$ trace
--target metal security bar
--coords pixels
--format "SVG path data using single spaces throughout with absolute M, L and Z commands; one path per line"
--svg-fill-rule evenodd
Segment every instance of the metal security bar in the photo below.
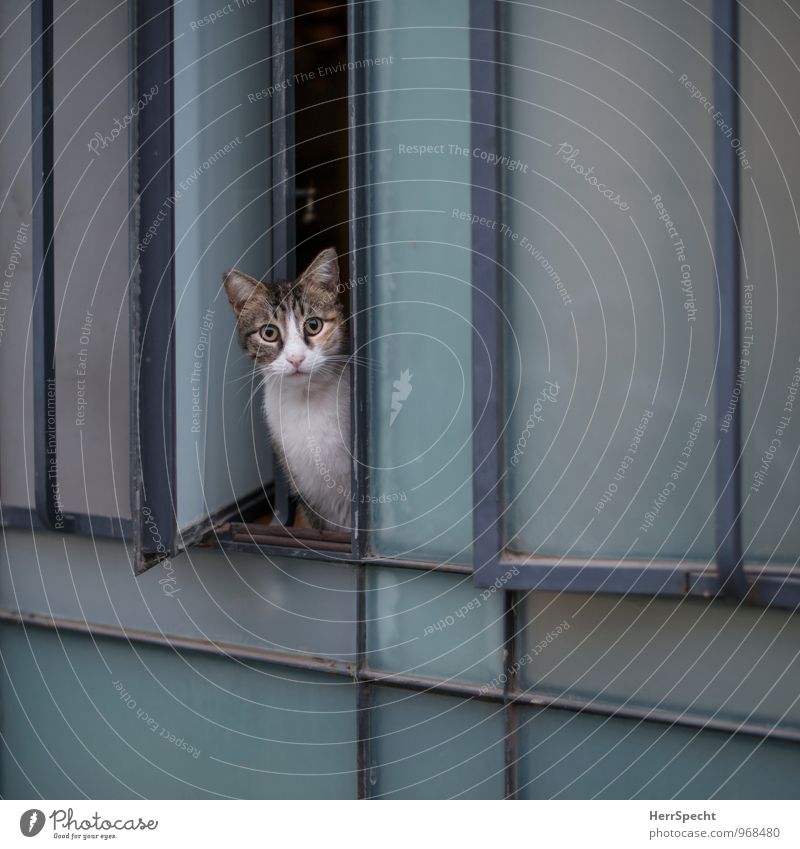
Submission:
M 366 92 L 364 75 L 358 71 L 356 63 L 365 53 L 366 12 L 364 3 L 349 2 L 347 19 L 348 103 L 349 241 L 349 280 L 358 280 L 365 273 L 367 244 L 367 182 L 365 158 L 367 154 Z M 352 467 L 351 538 L 352 556 L 359 561 L 366 555 L 367 538 L 366 507 L 362 494 L 366 493 L 366 443 L 368 428 L 366 403 L 368 378 L 363 348 L 368 339 L 366 323 L 367 315 L 366 294 L 358 290 L 364 287 L 353 287 L 351 291 L 350 339 L 354 356 L 351 366 L 351 443 Z M 371 688 L 364 678 L 367 668 L 367 567 L 362 561 L 357 564 L 356 586 L 357 594 L 356 618 L 357 740 L 357 797 L 363 799 L 370 797 L 371 743 Z
M 69 532 L 74 529 L 73 518 L 62 514 L 58 496 L 58 471 L 56 447 L 56 412 L 54 268 L 53 111 L 53 0 L 35 0 L 31 6 L 32 140 L 33 208 L 32 212 L 33 248 L 32 269 L 33 287 L 33 334 L 35 490 L 36 513 L 43 526 L 53 530 Z
M 280 81 L 292 79 L 294 71 L 294 0 L 272 0 L 271 38 L 272 42 L 272 80 L 277 89 L 272 97 L 272 241 L 272 257 L 274 274 L 278 279 L 293 280 L 296 274 L 295 263 L 295 172 L 294 87 L 280 85 Z M 294 504 L 286 475 L 276 462 L 275 467 L 275 493 L 273 507 L 275 517 L 282 525 L 290 525 L 294 518 Z
M 174 276 L 173 59 L 173 4 L 150 0 L 137 0 L 134 24 L 135 60 L 139 91 L 156 91 L 147 109 L 139 110 L 136 142 L 135 179 L 138 190 L 140 233 L 152 228 L 146 246 L 143 241 L 137 243 L 130 303 L 132 337 L 131 380 L 133 392 L 131 431 L 133 440 L 131 501 L 135 523 L 136 571 L 141 572 L 175 552 L 176 539 L 175 516 L 172 503 L 175 492 L 176 465 L 175 424 Z
M 715 225 L 715 256 L 717 269 L 719 365 L 715 376 L 717 409 L 725 409 L 735 390 L 740 343 L 739 296 L 740 264 L 739 260 L 740 242 L 739 230 L 740 170 L 736 152 L 721 133 L 716 133 L 714 151 L 716 177 L 714 205 Z M 750 585 L 743 571 L 741 532 L 741 414 L 736 414 L 727 431 L 721 432 L 716 467 L 717 514 L 716 523 L 717 564 L 721 592 L 740 600 L 748 594 Z M 732 126 L 735 137 L 739 138 L 738 49 L 738 3 L 734 0 L 714 0 L 713 12 L 714 22 L 713 49 L 714 89 L 715 102 Z
M 740 424 L 737 416 L 727 433 L 721 434 L 716 456 L 716 540 L 718 552 L 715 563 L 566 558 L 517 555 L 505 551 L 502 527 L 504 478 L 502 455 L 504 412 L 501 387 L 490 364 L 503 362 L 501 238 L 488 228 L 472 225 L 473 343 L 472 347 L 473 435 L 473 561 L 476 586 L 487 587 L 500 579 L 507 590 L 536 589 L 543 591 L 713 597 L 721 596 L 796 610 L 800 605 L 800 582 L 789 566 L 745 567 L 741 542 Z M 717 407 L 725 407 L 734 390 L 739 352 L 739 190 L 740 170 L 734 148 L 718 133 L 714 146 L 715 190 L 715 253 L 717 272 L 718 357 L 715 377 Z M 471 2 L 472 144 L 501 153 L 501 121 L 497 115 L 498 104 L 502 99 L 497 38 L 500 30 L 500 2 Z M 713 56 L 715 101 L 738 135 L 738 5 L 736 0 L 713 0 Z M 499 172 L 481 167 L 481 161 L 472 159 L 472 211 L 475 216 L 501 221 L 500 204 L 503 189 Z

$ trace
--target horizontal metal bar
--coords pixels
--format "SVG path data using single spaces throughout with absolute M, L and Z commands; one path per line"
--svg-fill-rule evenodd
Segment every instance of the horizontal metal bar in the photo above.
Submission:
M 749 586 L 748 601 L 760 606 L 780 608 L 797 612 L 800 608 L 800 571 L 795 570 L 794 575 L 787 571 L 781 571 L 766 574 L 757 566 L 743 568 L 743 575 Z M 721 588 L 715 576 L 706 573 L 698 575 L 690 574 L 688 594 L 708 598 L 731 598 L 724 588 Z
M 268 544 L 260 544 L 249 541 L 245 542 L 234 539 L 218 539 L 212 544 L 224 550 L 278 557 L 305 559 L 326 562 L 335 562 L 352 566 L 355 562 L 350 551 L 344 553 L 325 551 L 309 547 L 293 546 L 284 546 Z
M 553 708 L 596 716 L 642 722 L 653 722 L 670 726 L 694 728 L 700 730 L 784 740 L 800 744 L 800 728 L 792 726 L 775 726 L 764 723 L 743 722 L 676 711 L 634 706 L 622 706 L 611 703 L 548 695 L 531 691 L 516 693 L 514 699 L 516 703 L 543 708 Z
M 277 556 L 330 561 L 354 565 L 360 563 L 370 566 L 393 567 L 432 572 L 439 572 L 462 575 L 470 575 L 473 571 L 469 565 L 412 561 L 372 556 L 359 560 L 348 553 L 339 554 L 315 549 L 310 541 L 307 547 L 299 546 L 284 546 L 259 543 L 229 536 L 229 529 L 222 528 L 214 535 L 206 537 L 204 545 L 218 547 L 225 550 L 253 553 L 269 554 Z
M 41 628 L 151 645 L 176 650 L 186 650 L 238 659 L 268 663 L 307 671 L 331 673 L 350 678 L 355 676 L 355 664 L 300 654 L 293 654 L 252 647 L 166 635 L 162 633 L 123 628 L 58 617 L 50 617 L 39 614 L 5 609 L 0 609 L 0 621 L 32 627 Z
M 266 524 L 254 522 L 237 522 L 233 521 L 227 526 L 228 532 L 234 537 L 251 535 L 256 538 L 267 536 L 287 541 L 290 545 L 293 541 L 300 542 L 324 542 L 345 545 L 349 551 L 350 533 L 345 531 L 338 531 L 320 530 L 304 527 L 287 527 L 273 522 Z M 221 533 L 224 528 L 220 528 Z
M 264 533 L 260 534 L 251 531 L 244 533 L 235 533 L 231 535 L 231 539 L 246 543 L 250 542 L 260 547 L 273 546 L 292 548 L 311 549 L 317 552 L 338 553 L 352 559 L 350 542 L 345 543 L 323 540 L 304 540 L 300 538 L 295 540 L 285 535 Z
M 616 594 L 684 595 L 687 590 L 689 573 L 701 571 L 698 564 L 665 562 L 658 563 L 602 561 L 589 562 L 571 560 L 567 561 L 556 558 L 533 558 L 506 556 L 496 563 L 482 570 L 477 585 L 486 587 L 494 585 L 507 589 L 550 591 L 567 591 L 583 593 L 600 592 Z
M 539 591 L 684 597 L 689 596 L 707 599 L 717 599 L 729 595 L 720 589 L 717 572 L 713 565 L 694 562 L 659 561 L 652 563 L 642 561 L 616 562 L 612 561 L 586 562 L 553 558 L 531 558 L 506 554 L 498 563 L 482 571 L 475 584 L 485 587 L 495 585 L 505 590 L 535 590 Z M 749 599 L 758 598 L 761 605 L 796 611 L 800 608 L 800 572 L 789 565 L 777 564 L 767 570 L 756 564 L 744 566 L 743 575 L 751 589 Z
M 131 642 L 143 643 L 169 649 L 193 651 L 238 659 L 275 664 L 291 668 L 346 677 L 357 683 L 368 683 L 421 692 L 475 699 L 503 704 L 507 698 L 518 704 L 628 720 L 654 722 L 667 725 L 800 742 L 800 728 L 788 725 L 774 726 L 764 723 L 742 722 L 682 712 L 635 706 L 622 706 L 609 702 L 557 696 L 532 690 L 515 690 L 508 694 L 501 688 L 450 679 L 439 679 L 415 675 L 385 672 L 367 668 L 359 670 L 353 663 L 271 650 L 170 636 L 162 633 L 128 629 L 0 608 L 0 621 L 19 625 L 77 633 Z
M 505 590 L 534 590 L 546 592 L 568 592 L 588 594 L 637 595 L 715 599 L 720 596 L 716 570 L 712 564 L 665 561 L 650 563 L 643 561 L 618 562 L 614 561 L 567 561 L 556 558 L 529 558 L 506 553 L 498 563 L 483 569 L 475 584 L 481 588 L 496 585 Z M 231 539 L 221 535 L 213 542 L 223 549 L 285 557 L 337 562 L 354 565 L 360 563 L 375 567 L 388 567 L 462 575 L 472 574 L 472 568 L 461 564 L 412 561 L 373 556 L 359 560 L 346 554 L 337 554 L 316 549 L 310 540 L 307 547 L 258 544 L 238 538 Z M 789 566 L 777 565 L 766 574 L 759 565 L 749 565 L 744 570 L 748 582 L 754 585 L 761 604 L 791 610 L 800 610 L 800 573 Z

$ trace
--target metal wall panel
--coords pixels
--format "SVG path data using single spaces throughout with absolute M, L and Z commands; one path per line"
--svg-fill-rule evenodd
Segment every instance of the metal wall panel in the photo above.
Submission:
M 506 311 L 513 328 L 507 339 L 505 467 L 508 473 L 506 540 L 515 551 L 578 556 L 708 557 L 713 553 L 714 445 L 715 271 L 712 259 L 713 219 L 712 122 L 684 81 L 712 98 L 710 0 L 687 7 L 647 0 L 634 8 L 604 1 L 571 0 L 544 4 L 506 4 L 504 28 L 506 166 L 503 173 L 507 196 L 503 225 Z M 671 476 L 689 440 L 691 460 L 676 484 Z M 657 519 L 648 527 L 645 515 L 658 498 Z M 676 487 L 661 503 L 660 492 Z
M 742 515 L 744 556 L 755 561 L 775 560 L 795 563 L 800 549 L 800 477 L 797 457 L 800 444 L 796 398 L 800 376 L 800 351 L 795 324 L 798 312 L 797 247 L 800 234 L 800 167 L 797 160 L 800 106 L 796 49 L 800 36 L 800 2 L 777 4 L 743 2 L 740 15 L 741 144 L 747 167 L 742 163 L 741 180 L 742 252 L 741 282 L 743 350 L 737 364 L 737 386 L 742 396 L 731 397 L 731 408 L 741 417 L 743 450 L 742 495 L 746 501 Z
M 219 9 L 215 0 L 197 0 L 176 4 L 174 11 L 175 43 L 174 119 L 175 169 L 175 298 L 177 510 L 175 519 L 181 529 L 251 493 L 272 479 L 272 460 L 266 428 L 262 418 L 258 375 L 253 374 L 252 363 L 240 350 L 233 314 L 222 286 L 223 273 L 235 266 L 258 278 L 270 276 L 271 258 L 270 3 L 241 4 L 208 25 L 203 18 Z
M 799 746 L 710 732 L 668 727 L 617 719 L 608 719 L 553 710 L 523 709 L 520 720 L 520 797 L 542 799 L 638 798 L 653 799 L 763 798 L 772 799 L 796 798 L 800 788 L 795 768 Z
M 503 671 L 503 594 L 475 588 L 470 575 L 459 576 L 427 573 L 381 566 L 368 568 L 368 592 L 367 658 L 371 668 L 441 678 L 449 678 L 487 684 Z
M 135 578 L 128 559 L 132 554 L 122 543 L 45 534 L 30 535 L 18 530 L 6 533 L 7 563 L 0 572 L 0 608 L 125 629 L 283 652 L 299 652 L 340 660 L 352 660 L 355 653 L 356 607 L 355 568 L 304 560 L 269 559 L 262 555 L 227 554 L 219 551 L 194 549 Z
M 0 670 L 4 747 L 0 752 L 4 798 L 132 798 L 346 798 L 355 796 L 355 686 L 349 681 L 262 664 L 234 662 L 201 655 L 85 637 L 0 624 L 0 645 L 6 665 Z
M 373 549 L 418 560 L 450 559 L 469 563 L 471 534 L 471 467 L 469 225 L 457 215 L 469 209 L 469 128 L 468 3 L 464 0 L 431 3 L 415 0 L 409 3 L 369 3 L 365 57 L 385 63 L 368 68 L 366 77 L 369 124 L 369 257 L 366 281 L 352 281 L 352 285 L 368 287 L 370 338 L 374 340 L 366 352 L 371 363 L 369 458 L 367 493 Z M 436 149 L 421 155 L 412 148 L 429 145 Z
M 372 740 L 373 764 L 370 776 L 373 798 L 406 798 L 429 799 L 454 798 L 503 798 L 503 731 L 502 712 L 498 706 L 467 700 L 416 693 L 397 689 L 376 688 L 372 721 Z
M 647 598 L 534 593 L 527 596 L 519 619 L 525 625 L 520 635 L 519 657 L 526 659 L 519 673 L 521 686 L 556 695 L 593 698 L 630 707 L 664 709 L 741 722 L 800 725 L 800 622 L 794 613 L 688 600 L 679 602 Z

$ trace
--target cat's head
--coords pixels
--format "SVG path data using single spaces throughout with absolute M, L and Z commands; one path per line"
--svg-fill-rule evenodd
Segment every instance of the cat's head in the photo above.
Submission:
M 346 331 L 343 313 L 338 297 L 339 281 L 339 267 L 336 249 L 328 248 L 320 253 L 294 283 L 288 282 L 272 284 L 259 281 L 235 269 L 224 275 L 225 291 L 236 314 L 240 342 L 245 351 L 265 373 L 296 382 L 308 380 L 311 375 L 323 377 L 337 371 L 332 366 L 341 362 L 346 348 Z

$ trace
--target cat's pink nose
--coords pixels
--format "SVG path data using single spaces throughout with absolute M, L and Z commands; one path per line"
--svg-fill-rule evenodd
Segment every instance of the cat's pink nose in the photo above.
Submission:
M 287 355 L 286 359 L 287 359 L 289 363 L 297 369 L 304 362 L 305 358 L 305 354 L 301 353 L 301 354 Z

